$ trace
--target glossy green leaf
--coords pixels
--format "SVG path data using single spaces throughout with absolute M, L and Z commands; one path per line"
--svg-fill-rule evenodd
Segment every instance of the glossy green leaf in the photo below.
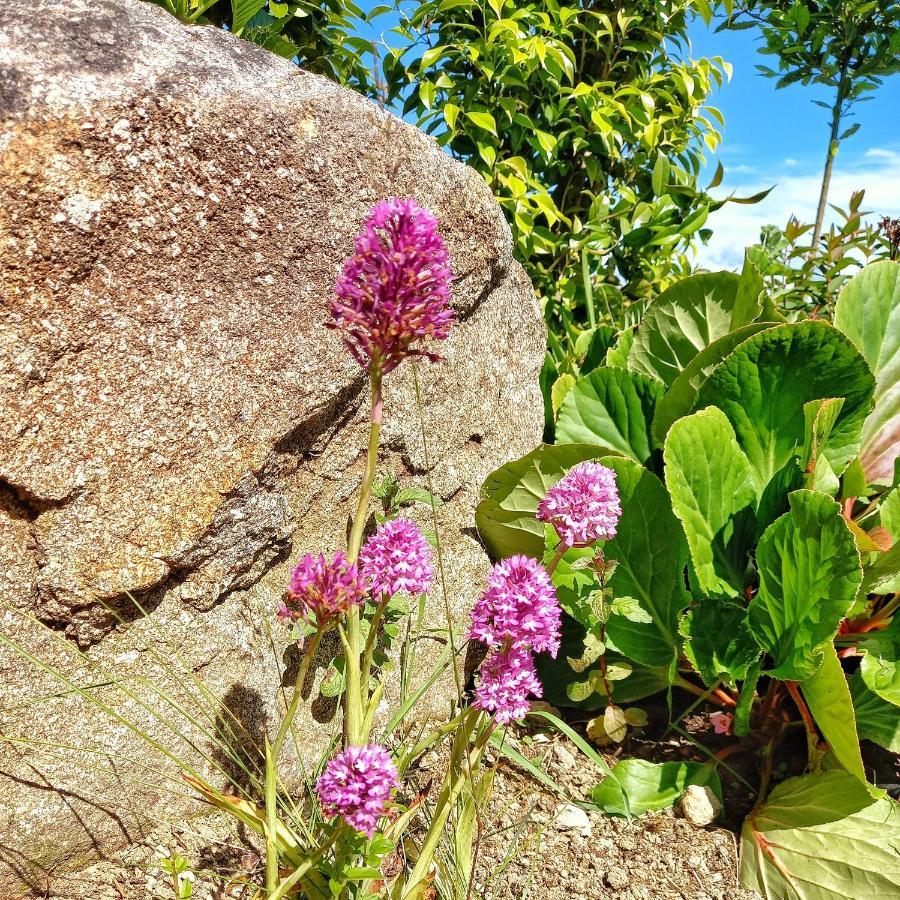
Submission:
M 849 685 L 854 706 L 859 738 L 869 740 L 894 753 L 900 753 L 900 708 L 886 701 L 868 689 L 862 679 L 861 673 L 858 671 L 849 678 Z
M 900 707 L 900 615 L 895 614 L 888 628 L 879 632 L 873 632 L 858 646 L 865 651 L 860 668 L 861 676 L 868 689 L 890 703 Z
M 738 604 L 717 599 L 703 598 L 685 614 L 680 624 L 680 632 L 685 639 L 684 654 L 709 688 L 720 680 L 734 687 L 736 682 L 746 678 L 749 670 L 760 658 L 760 649 L 751 632 L 746 609 Z
M 749 323 L 735 318 L 735 307 L 740 279 L 735 273 L 723 273 L 690 275 L 662 293 L 653 301 L 636 333 L 628 358 L 629 369 L 654 377 L 668 386 L 699 352 L 734 329 Z
M 884 259 L 867 266 L 843 287 L 835 308 L 834 325 L 850 338 L 863 355 L 876 376 L 875 407 L 863 428 L 861 457 L 868 480 L 882 484 L 890 484 L 895 462 L 900 454 L 900 265 Z
M 807 321 L 797 324 L 780 325 L 758 333 L 740 344 L 709 376 L 698 391 L 696 408 L 715 405 L 723 410 L 733 425 L 738 441 L 756 471 L 760 485 L 764 486 L 802 450 L 805 434 L 804 405 L 812 400 L 843 396 L 844 403 L 822 452 L 839 475 L 858 451 L 862 426 L 871 405 L 874 380 L 864 359 L 839 331 L 821 321 Z
M 822 774 L 792 778 L 778 785 L 764 804 L 751 812 L 742 831 L 741 866 L 741 885 L 774 900 L 839 900 L 897 897 L 900 890 L 900 805 L 889 799 L 873 800 L 863 784 L 847 772 L 836 770 Z
M 596 458 L 609 452 L 603 448 L 580 444 L 542 445 L 524 457 L 504 465 L 489 475 L 481 489 L 481 499 L 476 509 L 476 527 L 488 553 L 494 560 L 521 553 L 540 558 L 544 549 L 544 525 L 535 519 L 538 504 L 550 486 L 561 478 L 566 471 L 579 462 Z
M 749 606 L 750 625 L 759 644 L 774 660 L 769 674 L 782 679 L 801 681 L 813 675 L 822 663 L 824 646 L 831 641 L 841 620 L 853 603 L 862 575 L 854 539 L 841 515 L 840 505 L 822 493 L 800 489 L 790 495 L 790 511 L 775 521 L 764 533 L 757 548 L 756 557 L 760 580 L 759 589 Z
M 633 328 L 628 328 L 618 334 L 615 344 L 607 351 L 606 361 L 606 365 L 610 367 L 624 369 L 628 367 L 628 359 L 634 340 L 636 332 Z
M 801 683 L 801 689 L 810 711 L 836 759 L 848 772 L 865 784 L 866 780 L 856 727 L 853 704 L 847 681 L 833 644 L 829 643 L 823 647 L 823 661 L 816 673 Z
M 627 759 L 616 763 L 612 770 L 615 780 L 607 778 L 591 791 L 591 800 L 609 815 L 641 815 L 650 811 L 664 809 L 672 806 L 689 785 L 703 785 L 709 787 L 721 801 L 721 783 L 712 765 L 695 762 L 670 762 L 656 763 L 638 759 Z
M 258 13 L 266 7 L 266 0 L 232 0 L 232 14 L 231 29 L 233 33 L 240 35 L 249 22 Z
M 578 380 L 565 397 L 556 424 L 556 438 L 558 443 L 589 443 L 608 447 L 641 463 L 647 462 L 653 448 L 649 430 L 656 404 L 663 394 L 663 385 L 654 379 L 616 368 L 601 367 Z
M 638 622 L 621 615 L 612 615 L 607 624 L 607 637 L 616 650 L 645 665 L 667 666 L 676 653 L 678 621 L 690 598 L 684 585 L 684 570 L 688 556 L 687 544 L 664 486 L 657 477 L 632 460 L 619 457 L 608 457 L 601 461 L 615 470 L 623 513 L 618 525 L 616 537 L 603 545 L 607 558 L 618 560 L 618 565 L 608 583 L 614 597 L 634 597 L 642 610 L 651 617 L 652 622 Z
M 465 114 L 467 118 L 477 126 L 487 131 L 496 136 L 497 132 L 496 122 L 493 115 L 488 112 L 467 110 Z
M 669 429 L 676 420 L 688 414 L 694 406 L 698 390 L 706 378 L 721 361 L 736 347 L 755 334 L 773 326 L 768 322 L 749 324 L 735 330 L 720 338 L 701 351 L 691 360 L 674 380 L 656 407 L 652 428 L 652 432 L 656 441 L 662 444 Z
M 688 543 L 699 589 L 706 595 L 727 598 L 743 596 L 747 581 L 746 575 L 756 530 L 755 510 L 758 499 L 758 489 L 754 470 L 736 441 L 733 428 L 724 413 L 714 406 L 678 420 L 669 431 L 664 450 L 665 476 L 675 514 L 681 521 Z

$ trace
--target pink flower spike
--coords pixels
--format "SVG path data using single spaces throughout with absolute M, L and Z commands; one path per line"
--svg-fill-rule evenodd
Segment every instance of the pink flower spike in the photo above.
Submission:
M 718 711 L 710 713 L 709 717 L 716 734 L 731 735 L 733 732 L 733 727 L 734 717 L 732 713 Z
M 397 783 L 397 770 L 386 749 L 379 745 L 374 744 L 367 746 L 350 746 L 332 757 L 316 784 L 316 788 L 323 814 L 327 817 L 341 816 L 348 825 L 370 837 L 374 834 L 378 818 L 384 814 L 384 807 Z
M 285 604 L 279 607 L 278 614 L 280 618 L 303 619 L 314 617 L 321 628 L 354 605 L 361 605 L 365 599 L 365 585 L 356 565 L 349 563 L 344 553 L 338 551 L 331 563 L 322 555 L 315 557 L 307 553 L 292 571 Z
M 542 697 L 542 686 L 537 676 L 531 651 L 518 648 L 512 648 L 505 651 L 491 653 L 482 664 L 472 706 L 492 714 L 498 724 L 504 725 L 524 718 L 530 710 L 529 696 Z
M 615 537 L 618 521 L 622 514 L 615 471 L 596 462 L 582 462 L 575 466 L 556 484 L 547 493 L 538 506 L 537 520 L 552 524 L 562 542 L 571 547 L 585 547 L 599 540 L 609 540 Z
M 375 534 L 368 539 L 361 550 L 359 559 L 361 572 L 366 583 L 376 597 L 391 597 L 395 594 L 404 591 L 412 595 L 427 594 L 433 579 L 433 572 L 431 548 L 417 526 L 408 519 L 398 518 L 386 522 L 380 526 Z
M 434 352 L 414 346 L 423 340 L 446 340 L 456 315 L 449 305 L 452 274 L 447 251 L 438 229 L 437 218 L 410 199 L 381 200 L 371 212 L 355 242 L 354 254 L 347 260 L 335 286 L 336 297 L 330 304 L 332 322 L 328 326 L 340 331 L 346 345 L 363 368 L 369 369 L 373 362 L 379 363 L 384 374 L 388 373 L 408 356 L 423 356 L 433 361 L 440 359 Z
M 495 650 L 508 643 L 517 648 L 528 648 L 538 652 L 548 652 L 555 657 L 560 644 L 561 611 L 550 576 L 539 562 L 522 554 L 496 563 L 489 577 L 487 589 L 474 606 L 469 637 L 483 642 Z

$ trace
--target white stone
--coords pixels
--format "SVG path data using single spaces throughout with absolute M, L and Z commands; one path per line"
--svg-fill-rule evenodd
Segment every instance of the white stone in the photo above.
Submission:
M 722 804 L 711 789 L 707 786 L 695 785 L 689 785 L 682 798 L 680 808 L 682 815 L 687 822 L 698 827 L 704 827 L 711 824 L 722 810 Z

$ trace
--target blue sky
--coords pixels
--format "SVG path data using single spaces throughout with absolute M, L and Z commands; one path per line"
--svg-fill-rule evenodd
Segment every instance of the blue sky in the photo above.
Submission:
M 709 247 L 698 250 L 699 260 L 713 268 L 737 266 L 743 245 L 756 240 L 760 227 L 769 222 L 784 225 L 791 214 L 813 222 L 828 135 L 828 112 L 811 102 L 816 99 L 830 101 L 827 91 L 798 85 L 775 91 L 774 82 L 756 73 L 755 66 L 760 62 L 772 65 L 771 59 L 759 56 L 754 30 L 716 34 L 699 20 L 691 28 L 693 57 L 720 55 L 734 67 L 732 79 L 711 100 L 726 117 L 719 157 L 725 168 L 725 181 L 719 194 L 734 190 L 747 195 L 775 184 L 769 198 L 755 206 L 729 205 L 712 216 L 709 223 L 715 232 Z M 836 160 L 829 201 L 845 208 L 852 190 L 867 189 L 863 208 L 878 214 L 900 215 L 900 75 L 888 79 L 872 99 L 854 108 L 861 129 L 843 144 Z
M 791 214 L 806 222 L 813 221 L 828 135 L 827 112 L 811 101 L 831 99 L 825 90 L 796 85 L 776 92 L 773 81 L 757 73 L 757 63 L 776 64 L 758 53 L 756 30 L 717 33 L 697 18 L 690 30 L 692 57 L 721 56 L 733 66 L 733 76 L 710 100 L 725 116 L 723 139 L 716 157 L 709 160 L 710 174 L 719 159 L 725 168 L 725 180 L 716 193 L 722 197 L 733 191 L 746 196 L 775 185 L 765 201 L 751 206 L 730 203 L 712 215 L 708 223 L 715 233 L 708 246 L 697 249 L 698 262 L 713 269 L 739 267 L 745 246 L 758 240 L 761 225 L 772 223 L 783 226 Z M 900 75 L 887 79 L 881 89 L 854 110 L 861 129 L 843 145 L 836 160 L 829 201 L 845 207 L 853 190 L 867 189 L 863 208 L 875 214 L 900 215 Z M 379 32 L 391 26 L 387 15 L 379 20 Z M 367 0 L 359 5 L 368 10 L 376 4 Z

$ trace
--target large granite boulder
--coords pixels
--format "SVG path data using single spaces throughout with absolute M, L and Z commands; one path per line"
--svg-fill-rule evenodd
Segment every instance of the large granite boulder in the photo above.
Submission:
M 158 820 L 195 814 L 199 808 L 176 783 L 182 762 L 214 780 L 253 761 L 295 657 L 273 615 L 292 561 L 300 552 L 341 547 L 364 460 L 366 390 L 361 370 L 322 321 L 335 276 L 368 209 L 383 195 L 413 196 L 438 215 L 455 270 L 454 303 L 460 319 L 441 364 L 420 366 L 421 406 L 409 363 L 386 383 L 386 426 L 379 468 L 405 485 L 430 486 L 446 503 L 438 512 L 446 585 L 429 600 L 426 628 L 461 623 L 488 566 L 471 526 L 479 485 L 490 469 L 529 450 L 540 438 L 541 408 L 538 386 L 544 332 L 531 286 L 513 257 L 509 231 L 484 182 L 418 131 L 356 95 L 214 28 L 185 28 L 159 8 L 136 0 L 0 0 L 0 634 L 0 897 L 13 896 L 129 842 Z M 303 747 L 312 758 L 340 725 L 337 714 L 310 686 L 312 708 L 302 719 Z M 426 696 L 419 715 L 444 715 L 456 692 L 447 679 Z M 417 644 L 412 681 L 427 673 L 443 644 L 437 639 Z M 222 734 L 240 745 L 222 757 Z

